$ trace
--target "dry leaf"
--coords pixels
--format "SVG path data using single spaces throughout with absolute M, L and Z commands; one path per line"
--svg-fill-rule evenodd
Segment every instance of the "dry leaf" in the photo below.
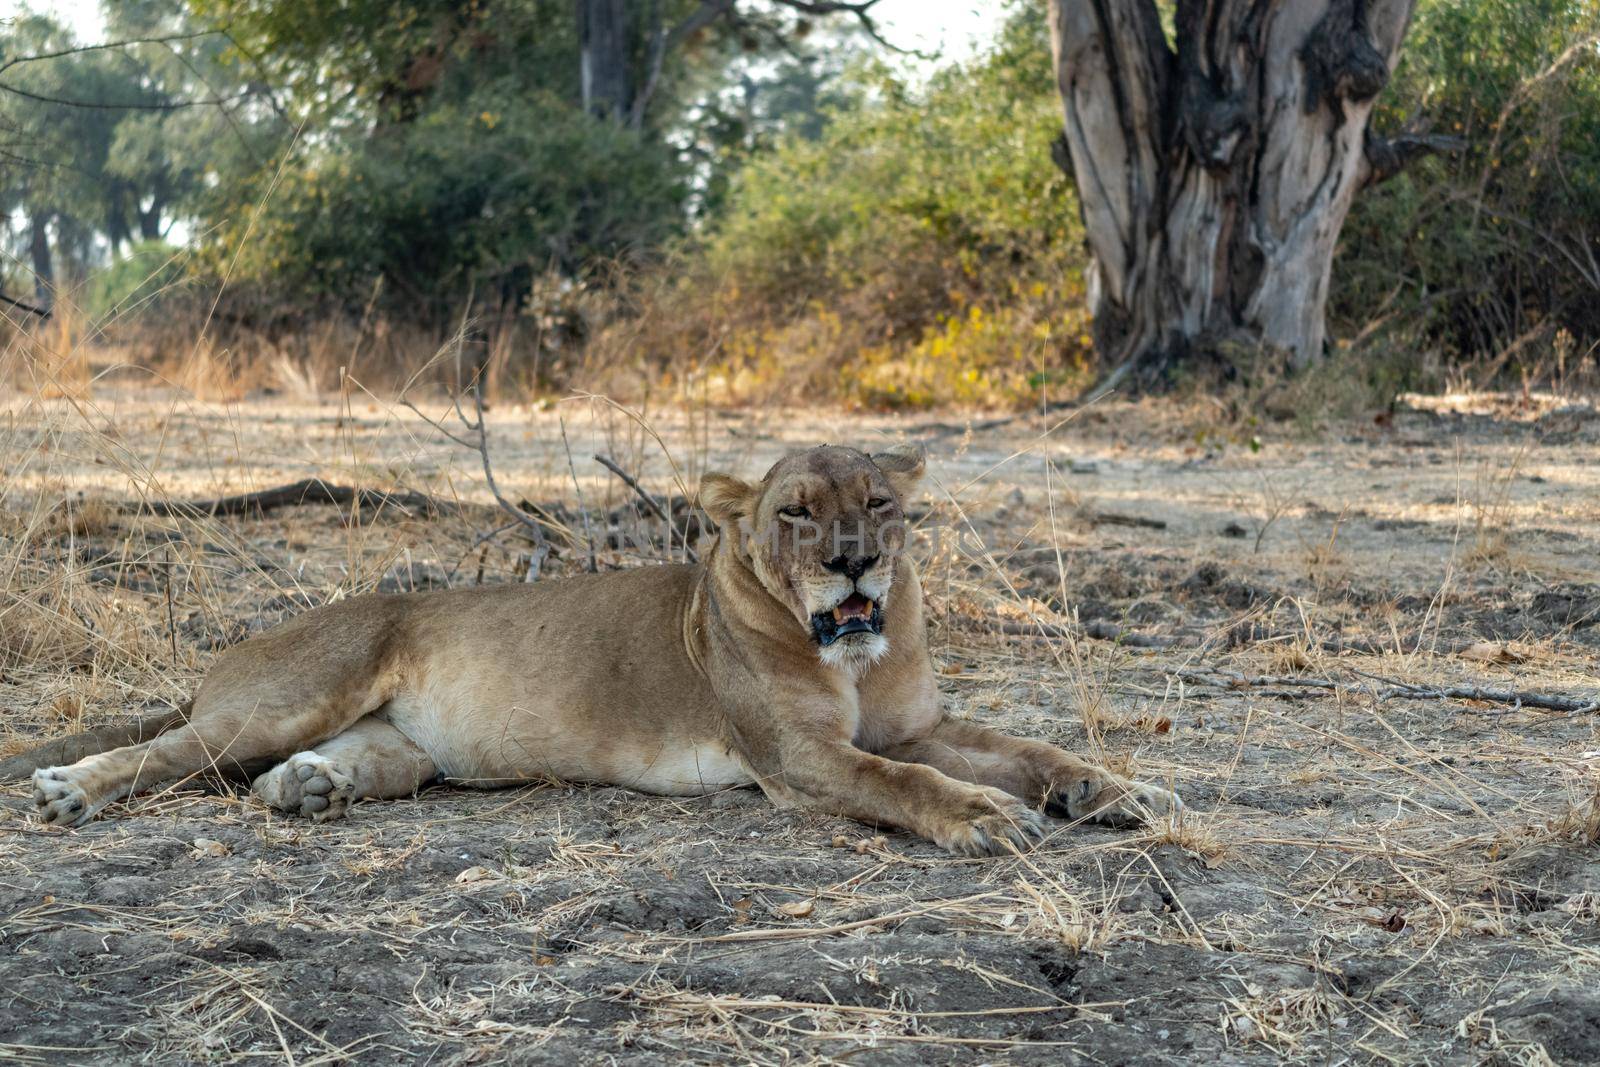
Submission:
M 790 918 L 805 918 L 813 913 L 815 906 L 815 901 L 811 899 L 794 901 L 781 904 L 776 907 L 776 911 Z
M 1524 662 L 1527 656 L 1508 645 L 1489 641 L 1473 643 L 1458 653 L 1462 658 L 1487 663 L 1512 664 Z
M 474 866 L 461 871 L 454 880 L 458 883 L 470 883 L 489 880 L 496 878 L 495 872 L 483 866 Z
M 192 843 L 193 851 L 191 855 L 195 858 L 215 858 L 230 855 L 230 849 L 223 842 L 205 838 L 197 838 Z

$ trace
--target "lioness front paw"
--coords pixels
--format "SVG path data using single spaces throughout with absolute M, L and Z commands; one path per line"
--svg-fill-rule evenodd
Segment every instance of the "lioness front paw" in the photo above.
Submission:
M 1058 790 L 1047 799 L 1045 809 L 1048 814 L 1064 818 L 1095 821 L 1117 828 L 1138 827 L 1184 810 L 1182 802 L 1176 793 L 1158 786 L 1118 779 L 1108 774 L 1103 777 L 1088 777 Z
M 83 784 L 78 780 L 80 776 L 72 767 L 59 766 L 39 769 L 33 773 L 33 798 L 42 822 L 53 825 L 76 826 L 86 822 L 102 805 L 93 804 Z
M 981 797 L 944 832 L 935 838 L 936 842 L 948 851 L 965 856 L 992 856 L 1007 853 L 1009 844 L 1019 850 L 1027 850 L 1044 838 L 1049 830 L 1049 822 L 1037 812 L 1019 800 L 998 790 L 986 789 Z
M 257 779 L 252 786 L 252 791 L 273 808 L 320 822 L 341 818 L 346 814 L 355 797 L 354 781 L 350 774 L 336 762 L 313 751 L 297 753 Z

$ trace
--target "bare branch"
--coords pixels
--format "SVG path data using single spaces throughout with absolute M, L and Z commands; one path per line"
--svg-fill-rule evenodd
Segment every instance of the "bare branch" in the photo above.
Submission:
M 1366 176 L 1363 184 L 1369 186 L 1379 184 L 1395 176 L 1415 159 L 1434 153 L 1453 153 L 1463 151 L 1468 143 L 1461 137 L 1420 133 L 1403 133 L 1391 138 L 1384 138 L 1367 129 L 1363 148 Z
M 175 42 L 186 41 L 221 34 L 223 31 L 207 29 L 188 33 L 130 39 L 86 45 L 79 45 L 51 52 L 14 57 L 0 64 L 0 74 L 14 66 L 92 52 L 119 49 L 140 44 L 160 44 L 169 45 Z
M 630 475 L 608 457 L 596 453 L 593 458 L 619 478 L 638 496 L 651 512 L 660 518 L 671 528 L 673 521 L 667 511 Z M 698 562 L 698 558 L 685 537 L 683 546 L 685 555 L 690 562 Z
M 467 436 L 458 435 L 445 428 L 440 422 L 425 415 L 408 400 L 401 401 L 432 427 L 454 443 L 477 452 L 480 457 L 486 484 L 500 509 L 529 533 L 536 547 L 529 562 L 528 582 L 536 580 L 543 561 L 551 549 L 541 523 L 503 495 L 496 480 L 492 466 L 483 392 L 484 366 L 480 363 L 473 371 L 470 387 L 474 403 L 474 415 L 470 420 L 462 408 L 459 394 L 452 397 L 452 408 L 465 430 Z M 454 340 L 458 365 L 468 326 L 464 324 Z
M 204 106 L 222 106 L 250 98 L 255 91 L 247 89 L 232 97 L 197 100 L 137 103 L 110 103 L 78 100 L 55 97 L 35 93 L 10 85 L 0 83 L 0 91 L 37 102 L 85 109 L 104 110 L 172 111 Z
M 1405 683 L 1360 671 L 1352 672 L 1362 677 L 1382 683 L 1389 688 L 1374 692 L 1370 687 L 1324 678 L 1296 676 L 1254 676 L 1217 668 L 1181 669 L 1173 673 L 1177 677 L 1204 684 L 1224 684 L 1231 687 L 1282 687 L 1370 693 L 1379 703 L 1391 699 L 1422 700 L 1460 700 L 1484 702 L 1509 706 L 1513 711 L 1525 708 L 1564 712 L 1570 715 L 1600 712 L 1600 700 L 1570 697 L 1526 691 L 1494 689 L 1473 685 L 1435 687 Z
M 643 85 L 634 100 L 629 118 L 631 125 L 636 128 L 641 125 L 650 101 L 657 90 L 666 56 L 695 34 L 735 11 L 737 0 L 702 0 L 701 5 L 669 31 L 663 32 L 658 24 L 652 35 L 648 71 Z M 880 0 L 860 0 L 856 3 L 839 0 L 776 0 L 780 5 L 806 15 L 823 16 L 834 14 L 849 14 L 854 16 L 860 29 L 878 44 L 894 52 L 933 60 L 933 55 L 895 45 L 883 36 L 870 12 Z
M 38 307 L 28 303 L 14 299 L 0 292 L 0 302 L 28 313 L 39 316 L 42 320 L 48 320 L 52 315 L 51 309 Z
M 855 16 L 859 27 L 866 35 L 881 46 L 899 54 L 912 55 L 925 60 L 935 59 L 935 55 L 895 45 L 883 36 L 871 14 L 871 10 L 880 0 L 863 0 L 859 2 L 840 2 L 833 0 L 776 0 L 782 5 L 805 14 L 820 16 L 832 14 L 847 13 Z

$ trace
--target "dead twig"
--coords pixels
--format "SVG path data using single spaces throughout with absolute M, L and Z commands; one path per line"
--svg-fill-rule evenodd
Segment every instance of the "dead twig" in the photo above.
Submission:
M 667 511 L 638 482 L 611 459 L 601 454 L 595 454 L 593 458 L 627 485 L 640 499 L 650 511 L 666 523 L 669 529 L 673 529 L 673 521 Z M 685 555 L 689 562 L 698 562 L 698 557 L 684 537 L 683 547 Z
M 1496 689 L 1470 685 L 1435 687 L 1409 684 L 1357 671 L 1364 677 L 1387 683 L 1389 687 L 1378 694 L 1378 700 L 1397 699 L 1417 700 L 1442 699 L 1476 701 L 1507 705 L 1517 708 L 1524 707 L 1563 712 L 1573 715 L 1600 712 L 1600 700 L 1576 698 L 1527 691 Z
M 577 475 L 563 417 L 558 413 L 558 420 L 564 448 L 584 528 L 588 560 L 587 568 L 590 573 L 596 573 L 598 569 L 595 544 L 588 511 Z
M 1253 625 L 1237 625 L 1220 635 L 1206 636 L 1191 631 L 1167 635 L 1150 634 L 1131 630 L 1106 621 L 1086 622 L 1072 628 L 1053 622 L 986 622 L 983 628 L 1002 634 L 1043 639 L 1086 638 L 1114 643 L 1133 648 L 1160 649 L 1235 649 L 1270 644 L 1304 642 L 1308 636 L 1302 631 L 1272 631 Z M 1385 641 L 1337 637 L 1310 640 L 1309 646 L 1326 653 L 1374 656 L 1405 655 L 1422 652 L 1443 656 L 1457 655 L 1483 645 L 1481 641 L 1450 641 L 1418 635 Z
M 1207 684 L 1216 684 L 1217 679 L 1223 679 L 1229 687 L 1237 688 L 1250 687 L 1297 687 L 1332 691 L 1348 687 L 1332 679 L 1296 676 L 1266 675 L 1248 675 L 1219 668 L 1179 669 L 1171 673 L 1180 679 Z
M 1329 678 L 1271 675 L 1249 675 L 1219 668 L 1193 668 L 1171 672 L 1175 677 L 1203 684 L 1218 684 L 1218 679 L 1231 688 L 1258 687 L 1310 688 L 1328 691 L 1342 691 L 1371 694 L 1378 703 L 1392 699 L 1477 701 L 1509 706 L 1513 710 L 1527 708 L 1563 712 L 1573 715 L 1600 712 L 1600 700 L 1577 698 L 1526 691 L 1496 689 L 1473 685 L 1444 686 L 1440 687 L 1410 684 L 1357 670 L 1352 672 L 1366 679 L 1383 683 L 1387 688 L 1375 690 L 1369 685 L 1342 682 Z
M 526 581 L 536 581 L 543 562 L 550 552 L 548 541 L 541 525 L 502 493 L 495 478 L 491 459 L 483 393 L 483 380 L 486 368 L 481 361 L 473 370 L 470 388 L 474 403 L 474 415 L 470 419 L 462 409 L 459 392 L 452 397 L 452 409 L 467 437 L 454 432 L 439 421 L 423 413 L 407 398 L 400 402 L 447 439 L 479 453 L 486 484 L 499 507 L 531 535 L 535 548 L 530 557 Z M 461 350 L 465 342 L 463 330 L 455 339 L 458 374 Z

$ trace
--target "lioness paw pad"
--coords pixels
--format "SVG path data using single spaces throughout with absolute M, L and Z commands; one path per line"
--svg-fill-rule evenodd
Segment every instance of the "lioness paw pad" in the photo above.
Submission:
M 77 782 L 72 767 L 59 767 L 40 768 L 33 773 L 33 798 L 42 822 L 53 825 L 76 826 L 86 821 L 95 811 L 83 786 Z
M 354 781 L 350 774 L 335 761 L 310 750 L 294 755 L 256 780 L 251 790 L 269 805 L 279 810 L 321 822 L 344 817 L 355 798 Z

